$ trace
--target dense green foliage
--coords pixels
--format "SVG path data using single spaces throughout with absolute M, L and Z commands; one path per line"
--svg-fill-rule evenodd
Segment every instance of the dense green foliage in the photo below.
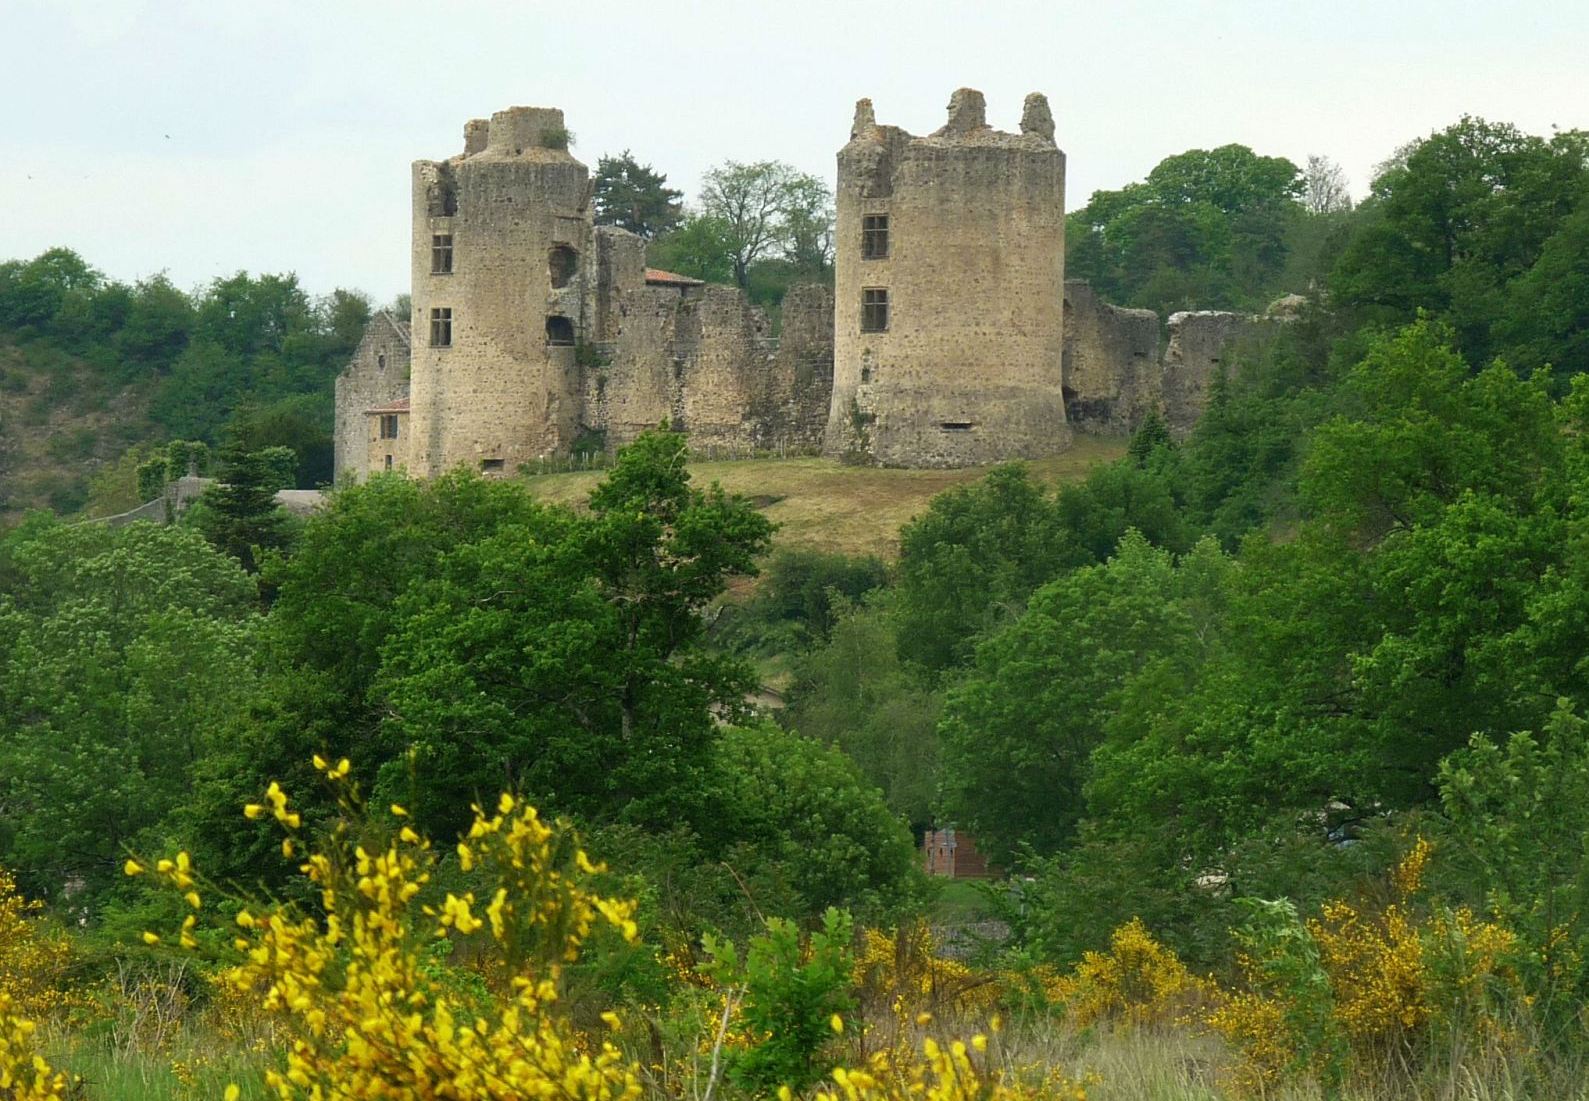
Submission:
M 386 476 L 340 492 L 289 538 L 269 497 L 291 466 L 291 453 L 231 452 L 224 457 L 227 488 L 210 493 L 189 525 L 65 526 L 41 516 L 0 540 L 0 858 L 33 892 L 79 904 L 116 925 L 122 907 L 144 905 L 116 876 L 126 849 L 176 838 L 228 877 L 279 885 L 287 869 L 265 831 L 238 817 L 237 808 L 273 780 L 296 784 L 311 822 L 336 813 L 312 780 L 311 756 L 350 757 L 383 802 L 402 802 L 416 826 L 448 839 L 470 824 L 470 804 L 510 789 L 594 829 L 598 852 L 643 883 L 664 927 L 746 929 L 770 914 L 804 919 L 836 904 L 883 916 L 910 897 L 910 834 L 843 754 L 769 725 L 724 726 L 748 715 L 749 668 L 707 644 L 705 609 L 735 576 L 753 575 L 773 529 L 747 502 L 689 484 L 683 436 L 653 432 L 623 451 L 583 512 L 537 504 L 521 486 L 459 472 L 427 484 Z
M 1327 218 L 1333 243 L 1311 261 L 1331 297 L 1308 304 L 1274 344 L 1227 366 L 1195 431 L 1177 443 L 1150 417 L 1123 460 L 1054 492 L 1014 467 L 942 496 L 903 533 L 895 577 L 800 660 L 789 722 L 845 749 L 913 820 L 962 825 L 999 861 L 1031 873 L 1008 914 L 1028 949 L 1065 960 L 1098 943 L 1126 913 L 1142 914 L 1197 960 L 1224 957 L 1239 895 L 1288 896 L 1305 908 L 1387 859 L 1412 821 L 1467 850 L 1443 887 L 1468 904 L 1500 907 L 1519 928 L 1573 937 L 1586 841 L 1577 819 L 1540 815 L 1541 800 L 1570 803 L 1589 695 L 1585 419 L 1582 220 L 1589 209 L 1589 161 L 1581 133 L 1540 139 L 1470 118 L 1403 151 L 1357 210 L 1292 203 L 1305 180 L 1289 165 L 1234 147 L 1168 159 L 1143 184 L 1096 197 L 1071 241 L 1073 272 L 1095 263 L 1120 297 L 1164 308 L 1188 285 L 1233 305 L 1255 305 L 1282 289 L 1293 258 L 1240 259 L 1267 225 L 1274 245 Z M 890 752 L 880 715 L 902 715 L 911 750 Z
M 1287 271 L 1289 256 L 1315 234 L 1306 223 L 1334 216 L 1328 213 L 1309 215 L 1297 201 L 1306 191 L 1301 169 L 1284 158 L 1259 156 L 1243 145 L 1228 145 L 1210 151 L 1193 150 L 1165 159 L 1142 181 L 1116 191 L 1097 191 L 1086 205 L 1067 215 L 1067 276 L 1088 279 L 1107 300 L 1169 312 L 1176 309 L 1261 307 L 1274 295 Z
M 25 418 L 41 425 L 56 410 L 114 410 L 114 438 L 73 439 L 70 453 L 79 460 L 75 485 L 86 485 L 88 468 L 82 462 L 104 449 L 172 438 L 199 439 L 216 447 L 229 442 L 254 452 L 271 446 L 290 446 L 297 457 L 294 484 L 308 489 L 332 480 L 332 381 L 358 342 L 371 311 L 366 297 L 340 289 L 321 299 L 310 298 L 293 275 L 236 275 L 218 280 L 190 295 L 159 275 L 130 286 L 106 278 L 69 249 L 56 248 L 30 260 L 0 262 L 0 350 L 12 349 L 15 364 L 1 381 L 25 390 L 34 374 L 43 373 L 51 380 L 33 398 Z M 55 502 L 62 509 L 81 506 L 86 493 L 81 488 Z M 0 499 L 0 508 L 18 505 Z
M 470 800 L 511 789 L 590 828 L 592 850 L 634 887 L 647 917 L 687 944 L 704 928 L 765 932 L 759 964 L 735 960 L 737 984 L 763 983 L 767 1022 L 793 1046 L 735 1070 L 750 1085 L 810 1071 L 821 990 L 775 990 L 806 966 L 797 931 L 762 919 L 813 921 L 830 905 L 875 918 L 916 904 L 907 829 L 956 824 L 1018 878 L 1000 899 L 1020 958 L 1071 962 L 1136 913 L 1199 967 L 1229 961 L 1233 927 L 1277 967 L 1318 904 L 1385 870 L 1415 831 L 1445 847 L 1432 889 L 1564 954 L 1528 964 L 1566 1022 L 1589 991 L 1588 873 L 1589 726 L 1589 275 L 1589 144 L 1576 132 L 1540 139 L 1470 118 L 1403 151 L 1355 210 L 1328 196 L 1328 181 L 1236 146 L 1169 158 L 1144 183 L 1094 197 L 1072 230 L 1072 271 L 1092 271 L 1108 295 L 1149 305 L 1259 305 L 1285 289 L 1315 292 L 1273 343 L 1230 362 L 1194 432 L 1178 440 L 1150 416 L 1122 459 L 1058 489 L 1013 463 L 940 496 L 902 532 L 897 564 L 770 548 L 772 528 L 747 502 L 690 484 L 681 437 L 650 433 L 623 454 L 582 511 L 537 503 L 518 485 L 457 473 L 424 484 L 386 476 L 340 492 L 287 539 L 264 494 L 279 483 L 306 405 L 261 407 L 232 417 L 231 492 L 208 501 L 192 527 L 72 528 L 35 518 L 0 542 L 0 858 L 33 890 L 98 917 L 136 903 L 110 885 L 123 844 L 173 837 L 228 879 L 282 887 L 277 841 L 234 811 L 274 778 L 298 793 L 310 828 L 331 812 L 315 799 L 310 755 L 352 759 L 357 780 L 442 840 L 468 824 Z M 177 380 L 189 355 L 219 356 L 309 402 L 311 354 L 340 324 L 279 280 L 222 281 L 195 302 L 148 285 L 143 311 L 96 329 L 107 286 L 68 255 L 50 255 L 0 277 L 0 320 L 36 343 L 107 340 Z M 664 240 L 699 243 L 719 279 L 755 276 L 727 208 L 687 219 Z M 788 677 L 787 708 L 755 716 L 759 673 Z M 205 399 L 170 432 L 218 443 Z M 121 474 L 180 466 L 181 456 L 145 452 Z M 1242 897 L 1290 900 L 1247 916 Z M 767 561 L 756 589 L 730 588 Z

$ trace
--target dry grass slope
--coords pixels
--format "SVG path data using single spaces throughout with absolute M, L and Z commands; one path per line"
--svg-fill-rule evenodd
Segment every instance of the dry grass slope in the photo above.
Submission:
M 989 467 L 954 470 L 908 470 L 850 466 L 829 459 L 797 458 L 691 463 L 691 474 L 698 484 L 718 483 L 726 490 L 762 503 L 767 517 L 780 525 L 778 544 L 855 554 L 875 554 L 890 560 L 897 555 L 900 527 L 925 510 L 933 496 L 953 486 L 981 479 Z M 1073 447 L 1060 456 L 1028 463 L 1036 478 L 1050 484 L 1080 480 L 1096 465 L 1117 459 L 1125 453 L 1126 439 L 1077 436 Z M 526 483 L 535 495 L 552 502 L 580 504 L 604 474 L 599 471 L 526 476 Z

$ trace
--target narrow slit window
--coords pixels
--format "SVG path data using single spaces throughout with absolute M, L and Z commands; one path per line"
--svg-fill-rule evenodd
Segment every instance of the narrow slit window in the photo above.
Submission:
M 863 215 L 862 259 L 886 259 L 889 253 L 889 215 Z
M 888 290 L 881 288 L 864 288 L 862 294 L 861 331 L 875 333 L 887 331 L 889 326 L 889 313 L 890 307 Z
M 452 324 L 453 320 L 451 308 L 432 308 L 430 315 L 430 344 L 434 347 L 450 347 L 452 342 Z
M 505 461 L 500 458 L 490 458 L 481 460 L 481 469 L 482 473 L 500 473 L 505 471 Z
M 451 234 L 432 234 L 432 274 L 451 274 L 453 270 L 453 238 Z
M 389 454 L 385 456 L 384 463 L 384 467 L 387 472 L 393 470 L 393 456 Z

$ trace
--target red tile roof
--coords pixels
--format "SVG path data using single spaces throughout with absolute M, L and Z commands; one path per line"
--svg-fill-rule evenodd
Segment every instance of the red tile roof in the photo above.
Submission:
M 366 415 L 410 413 L 410 398 L 404 397 L 395 400 L 386 404 L 366 409 Z
M 705 281 L 659 269 L 647 268 L 645 272 L 645 283 L 652 285 L 699 286 L 703 285 Z

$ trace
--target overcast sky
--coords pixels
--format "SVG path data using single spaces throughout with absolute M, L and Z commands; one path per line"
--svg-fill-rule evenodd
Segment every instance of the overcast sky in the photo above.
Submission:
M 922 133 L 939 127 L 950 91 L 963 84 L 986 92 L 990 123 L 1014 130 L 1026 92 L 1048 94 L 1069 166 L 1068 206 L 1143 176 L 1164 155 L 1236 141 L 1302 163 L 1310 152 L 1335 157 L 1362 195 L 1375 165 L 1400 144 L 1472 113 L 1547 134 L 1552 126 L 1589 128 L 1589 3 L 1584 0 L 1048 0 L 966 3 L 885 0 L 482 2 L 199 0 L 0 0 L 0 92 L 7 109 L 0 131 L 0 259 L 31 256 L 53 245 L 69 245 L 112 276 L 129 280 L 164 270 L 185 288 L 237 271 L 295 271 L 312 292 L 355 286 L 386 302 L 407 279 L 409 161 L 459 152 L 464 121 L 515 104 L 563 107 L 581 160 L 629 148 L 691 194 L 703 169 L 723 160 L 783 159 L 831 181 L 856 97 L 872 97 L 879 121 Z

